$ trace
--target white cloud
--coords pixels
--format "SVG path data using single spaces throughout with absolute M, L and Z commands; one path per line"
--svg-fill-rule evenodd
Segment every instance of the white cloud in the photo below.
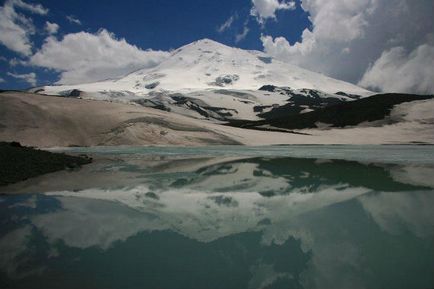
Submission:
M 245 39 L 250 30 L 247 25 L 246 23 L 243 28 L 243 30 L 239 35 L 238 33 L 235 37 L 235 42 L 237 43 Z
M 46 15 L 49 11 L 49 10 L 45 8 L 40 4 L 28 4 L 21 0 L 10 0 L 6 1 L 5 5 L 8 5 L 8 3 L 11 5 L 24 9 L 36 14 L 42 15 Z
M 384 52 L 376 62 L 365 73 L 359 84 L 365 87 L 371 88 L 376 90 L 392 92 L 417 92 L 427 94 L 434 93 L 434 46 L 424 44 L 415 49 L 411 53 L 407 53 L 402 47 L 396 47 Z
M 17 9 L 21 9 L 35 14 L 44 15 L 48 13 L 48 9 L 45 9 L 41 4 L 29 4 L 19 0 L 7 0 L 0 8 L 0 43 L 7 47 L 9 49 L 25 56 L 28 56 L 32 54 L 32 44 L 30 40 L 30 36 L 35 33 L 35 28 L 31 19 L 18 12 Z
M 81 21 L 74 16 L 73 15 L 69 15 L 66 17 L 69 22 L 72 23 L 79 25 L 83 24 L 81 22 Z
M 288 2 L 276 0 L 252 0 L 253 7 L 250 12 L 251 15 L 256 17 L 257 21 L 262 24 L 269 18 L 274 19 L 276 18 L 276 11 L 281 10 L 291 10 L 295 9 L 295 1 L 288 1 Z
M 274 57 L 308 69 L 320 72 L 333 77 L 354 83 L 358 83 L 369 69 L 375 68 L 371 74 L 380 72 L 378 67 L 386 61 L 396 60 L 402 61 L 394 67 L 406 67 L 395 71 L 388 70 L 390 80 L 397 80 L 404 73 L 411 73 L 406 65 L 402 66 L 405 57 L 409 57 L 410 63 L 414 63 L 416 58 L 421 66 L 411 65 L 413 74 L 420 75 L 425 71 L 429 71 L 429 66 L 433 60 L 431 52 L 418 51 L 418 47 L 426 45 L 432 41 L 434 28 L 433 20 L 434 12 L 431 1 L 395 0 L 392 6 L 389 0 L 337 0 L 333 1 L 311 0 L 304 0 L 301 5 L 304 10 L 309 12 L 313 30 L 306 29 L 302 34 L 300 42 L 290 43 L 283 37 L 274 38 L 268 35 L 261 36 L 265 51 Z M 420 85 L 416 83 L 418 77 L 408 77 L 406 85 L 393 88 L 409 92 L 426 93 L 426 85 Z M 390 85 L 379 85 L 370 81 L 369 85 L 384 89 L 391 89 Z M 365 81 L 359 82 L 364 85 L 368 84 L 369 74 L 366 74 Z M 405 56 L 401 55 L 403 50 L 412 52 Z M 397 46 L 403 49 L 397 56 Z M 420 61 L 420 57 L 425 57 L 425 61 Z M 410 79 L 415 82 L 409 84 Z M 388 52 L 393 51 L 393 56 Z
M 237 15 L 235 14 L 230 17 L 221 25 L 217 28 L 217 32 L 221 33 L 229 29 L 232 25 L 234 21 L 237 17 Z
M 23 60 L 17 58 L 13 58 L 9 60 L 9 65 L 13 67 L 15 66 L 22 65 L 27 65 L 27 62 Z
M 22 80 L 28 83 L 33 86 L 36 86 L 37 82 L 36 78 L 36 74 L 32 72 L 33 73 L 23 74 L 17 74 L 9 72 L 7 74 L 12 77 Z
M 5 81 L 1 76 L 0 79 L 0 83 L 4 83 Z
M 59 40 L 54 37 L 48 37 L 40 50 L 35 53 L 30 59 L 30 64 L 51 69 L 62 73 L 59 83 L 70 84 L 96 81 L 110 78 L 119 77 L 133 71 L 144 68 L 149 68 L 157 65 L 169 55 L 169 52 L 147 50 L 145 51 L 137 47 L 126 42 L 125 39 L 118 39 L 108 31 L 103 29 L 94 34 L 82 32 L 65 35 L 63 39 Z
M 46 21 L 45 26 L 45 30 L 48 34 L 53 35 L 51 34 L 55 34 L 57 33 L 59 29 L 59 25 L 55 23 L 52 23 L 48 21 Z
M 235 35 L 235 42 L 237 43 L 245 39 L 248 34 L 250 30 L 248 26 L 249 20 L 248 18 L 244 23 L 243 27 L 241 32 Z M 234 21 L 238 18 L 238 14 L 234 14 L 229 18 L 220 26 L 217 29 L 218 32 L 221 33 L 227 30 L 232 26 Z

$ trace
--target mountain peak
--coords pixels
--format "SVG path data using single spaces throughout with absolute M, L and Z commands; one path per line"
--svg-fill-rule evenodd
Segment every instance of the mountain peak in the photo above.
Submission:
M 180 48 L 195 47 L 197 47 L 203 49 L 216 49 L 220 47 L 221 48 L 223 47 L 227 49 L 228 48 L 233 48 L 226 45 L 211 39 L 207 38 L 203 38 L 203 39 L 198 40 L 186 45 Z
M 201 44 L 210 45 L 208 44 L 215 45 L 225 45 L 221 43 L 211 39 L 207 38 L 203 38 L 193 42 L 195 44 Z
M 207 38 L 204 38 L 197 40 L 192 43 L 215 43 L 220 44 L 220 43 L 214 40 Z

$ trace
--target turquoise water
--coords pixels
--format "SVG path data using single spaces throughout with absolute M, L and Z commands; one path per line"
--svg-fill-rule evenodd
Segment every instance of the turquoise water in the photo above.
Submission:
M 203 148 L 121 148 L 69 148 L 67 152 L 92 154 L 95 162 L 78 170 L 49 174 L 1 189 L 0 208 L 0 288 L 433 288 L 434 244 L 434 146 L 296 146 L 250 147 L 223 146 Z

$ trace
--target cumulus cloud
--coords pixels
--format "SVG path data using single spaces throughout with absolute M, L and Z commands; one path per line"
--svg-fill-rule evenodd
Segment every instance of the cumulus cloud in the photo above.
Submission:
M 75 24 L 80 25 L 82 24 L 80 20 L 74 16 L 73 15 L 70 15 L 66 16 L 67 20 L 71 23 Z
M 253 6 L 250 12 L 252 16 L 256 17 L 257 21 L 262 24 L 268 19 L 276 19 L 276 11 L 281 10 L 291 10 L 295 9 L 295 1 L 288 1 L 288 2 L 276 0 L 252 0 L 252 4 Z
M 50 34 L 55 34 L 57 33 L 59 29 L 59 25 L 55 23 L 52 23 L 48 21 L 46 21 L 45 26 L 45 30 L 48 34 L 52 35 Z
M 17 74 L 9 72 L 7 74 L 12 77 L 18 79 L 22 80 L 28 83 L 33 86 L 36 86 L 37 82 L 36 78 L 36 74 L 32 72 L 33 73 L 23 74 Z
M 35 27 L 32 20 L 16 10 L 19 9 L 35 14 L 44 15 L 48 14 L 48 9 L 45 9 L 41 4 L 30 4 L 20 0 L 7 0 L 0 8 L 0 43 L 7 47 L 9 49 L 25 56 L 28 56 L 32 54 L 32 44 L 30 40 L 30 36 L 35 33 Z
M 274 38 L 265 34 L 261 38 L 265 51 L 278 59 L 343 80 L 383 90 L 388 90 L 424 93 L 434 92 L 430 86 L 425 84 L 417 84 L 417 77 L 408 77 L 398 86 L 392 87 L 390 83 L 397 80 L 403 75 L 421 75 L 431 71 L 433 56 L 429 47 L 433 37 L 434 26 L 433 21 L 434 13 L 432 1 L 395 0 L 392 6 L 389 0 L 338 0 L 332 1 L 310 0 L 303 0 L 301 6 L 305 11 L 309 12 L 312 29 L 307 29 L 302 33 L 301 40 L 295 43 L 290 43 L 283 37 Z M 381 85 L 373 81 L 374 74 L 379 75 L 380 70 L 389 73 L 387 80 L 389 84 Z M 390 63 L 396 61 L 395 65 Z M 396 69 L 385 69 L 391 67 Z
M 136 70 L 155 66 L 168 57 L 169 52 L 147 50 L 145 51 L 133 45 L 127 43 L 125 39 L 118 39 L 111 33 L 103 29 L 94 34 L 83 32 L 69 34 L 65 35 L 63 39 L 59 40 L 54 37 L 48 37 L 40 50 L 35 53 L 30 59 L 30 64 L 51 69 L 61 73 L 59 83 L 66 84 L 70 84 L 97 81 L 109 78 L 119 77 Z
M 235 14 L 230 17 L 221 25 L 217 28 L 217 32 L 221 33 L 229 29 L 232 25 L 234 21 L 237 17 L 237 15 Z
M 5 81 L 1 76 L 0 79 L 0 83 L 4 83 Z
M 396 47 L 384 52 L 380 57 L 365 73 L 359 84 L 363 86 L 376 90 L 392 92 L 407 92 L 434 93 L 434 46 L 424 44 L 415 49 L 411 53 L 407 53 L 403 47 Z

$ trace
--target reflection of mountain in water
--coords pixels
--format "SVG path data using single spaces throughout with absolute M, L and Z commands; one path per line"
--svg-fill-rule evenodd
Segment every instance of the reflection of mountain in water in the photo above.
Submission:
M 431 168 L 418 166 L 419 179 L 404 173 L 415 170 L 401 165 L 363 164 L 355 162 L 289 158 L 201 159 L 170 159 L 164 158 L 140 162 L 135 159 L 123 159 L 112 165 L 94 166 L 92 175 L 104 180 L 121 176 L 126 178 L 120 184 L 100 182 L 77 191 L 65 189 L 41 195 L 4 197 L 0 203 L 0 282 L 29 288 L 36 280 L 50 288 L 67 278 L 71 287 L 145 287 L 178 288 L 226 288 L 283 288 L 413 287 L 429 287 L 433 262 L 432 257 L 434 192 L 426 179 Z M 63 179 L 57 185 L 67 189 L 72 180 Z M 92 272 L 90 279 L 83 279 L 87 272 Z M 77 179 L 77 173 L 72 173 L 68 177 Z
M 195 173 L 185 178 L 179 178 L 169 184 L 163 183 L 163 186 L 182 188 L 186 187 L 200 190 L 204 188 L 218 192 L 237 191 L 256 191 L 264 196 L 271 196 L 290 193 L 296 191 L 310 193 L 318 191 L 327 187 L 365 187 L 373 190 L 388 191 L 401 191 L 427 188 L 423 185 L 408 185 L 392 178 L 389 172 L 390 169 L 400 167 L 395 165 L 362 164 L 354 161 L 334 160 L 323 160 L 292 158 L 252 158 L 223 162 L 196 170 Z

